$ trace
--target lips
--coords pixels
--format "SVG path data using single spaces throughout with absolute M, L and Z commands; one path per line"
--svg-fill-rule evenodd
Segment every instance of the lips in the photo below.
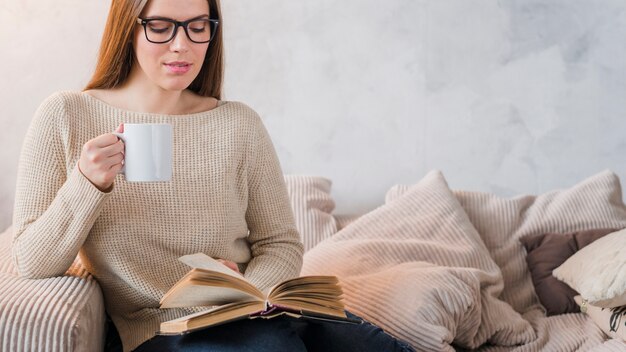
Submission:
M 192 65 L 191 63 L 180 61 L 177 61 L 173 62 L 165 63 L 164 65 L 167 69 L 169 72 L 177 74 L 183 74 L 189 71 Z

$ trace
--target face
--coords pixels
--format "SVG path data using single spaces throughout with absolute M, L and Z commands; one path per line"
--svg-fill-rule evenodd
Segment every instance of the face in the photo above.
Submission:
M 133 47 L 138 64 L 133 68 L 142 81 L 168 91 L 180 91 L 186 89 L 193 81 L 200 71 L 208 48 L 209 43 L 195 43 L 190 40 L 185 33 L 184 28 L 178 27 L 177 32 L 172 40 L 166 43 L 159 44 L 148 41 L 142 25 L 138 24 L 136 26 Z M 209 15 L 209 6 L 207 0 L 150 0 L 139 16 L 144 19 L 148 19 L 156 17 L 168 18 L 183 22 L 190 19 Z M 192 28 L 190 24 L 189 29 L 191 35 Z M 152 27 L 148 26 L 147 30 L 150 31 Z

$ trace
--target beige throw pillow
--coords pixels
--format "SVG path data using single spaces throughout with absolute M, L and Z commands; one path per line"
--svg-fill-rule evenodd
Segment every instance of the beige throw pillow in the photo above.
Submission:
M 299 232 L 306 252 L 323 240 L 332 236 L 337 230 L 337 225 L 336 220 L 332 214 L 335 207 L 335 203 L 330 193 L 332 182 L 327 178 L 316 176 L 294 175 L 284 175 L 288 193 L 297 228 Z
M 583 299 L 595 306 L 606 308 L 622 306 L 626 305 L 626 229 L 604 236 L 577 252 L 561 265 L 553 271 L 553 275 L 558 279 L 566 283 L 581 295 Z
M 533 341 L 536 336 L 530 324 L 504 302 L 497 299 L 502 288 L 502 278 L 499 268 L 490 257 L 486 247 L 457 200 L 450 191 L 442 174 L 434 170 L 398 199 L 361 216 L 349 225 L 305 254 L 302 275 L 328 274 L 338 276 L 342 285 L 347 309 L 380 326 L 387 331 L 422 350 L 443 351 L 454 351 L 450 344 L 465 348 L 476 348 L 487 342 L 499 345 L 516 345 Z
M 568 233 L 600 228 L 626 228 L 626 208 L 622 200 L 622 192 L 619 178 L 612 172 L 607 170 L 590 177 L 567 189 L 548 192 L 537 196 L 529 195 L 522 195 L 511 198 L 503 198 L 489 193 L 460 191 L 453 192 L 485 243 L 491 256 L 501 269 L 504 280 L 504 287 L 500 298 L 513 306 L 516 311 L 523 313 L 533 309 L 543 309 L 537 298 L 526 261 L 526 250 L 520 241 L 522 237 L 551 233 Z M 407 190 L 408 186 L 396 185 L 387 192 L 386 201 L 391 202 Z

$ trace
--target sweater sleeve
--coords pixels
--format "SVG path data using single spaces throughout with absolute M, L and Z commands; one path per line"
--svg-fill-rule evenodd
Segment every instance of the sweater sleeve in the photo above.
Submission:
M 251 246 L 252 260 L 248 263 L 244 276 L 252 283 L 263 291 L 282 281 L 299 276 L 302 265 L 303 247 L 295 222 L 288 196 L 284 178 L 278 158 L 268 133 L 259 117 L 258 120 L 257 132 L 249 176 L 249 193 L 246 219 L 249 230 L 248 240 Z
M 63 275 L 72 264 L 110 193 L 101 192 L 81 173 L 76 163 L 68 175 L 63 134 L 69 133 L 65 105 L 61 96 L 57 94 L 44 101 L 37 111 L 27 131 L 19 159 L 13 219 L 14 231 L 12 258 L 19 275 L 26 278 L 43 278 Z

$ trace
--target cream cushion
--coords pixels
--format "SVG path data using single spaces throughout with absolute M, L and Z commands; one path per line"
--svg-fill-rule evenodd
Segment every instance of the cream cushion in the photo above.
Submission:
M 626 305 L 626 229 L 605 236 L 578 251 L 561 265 L 553 271 L 553 276 L 566 283 L 581 295 L 588 303 L 599 307 L 610 308 Z

